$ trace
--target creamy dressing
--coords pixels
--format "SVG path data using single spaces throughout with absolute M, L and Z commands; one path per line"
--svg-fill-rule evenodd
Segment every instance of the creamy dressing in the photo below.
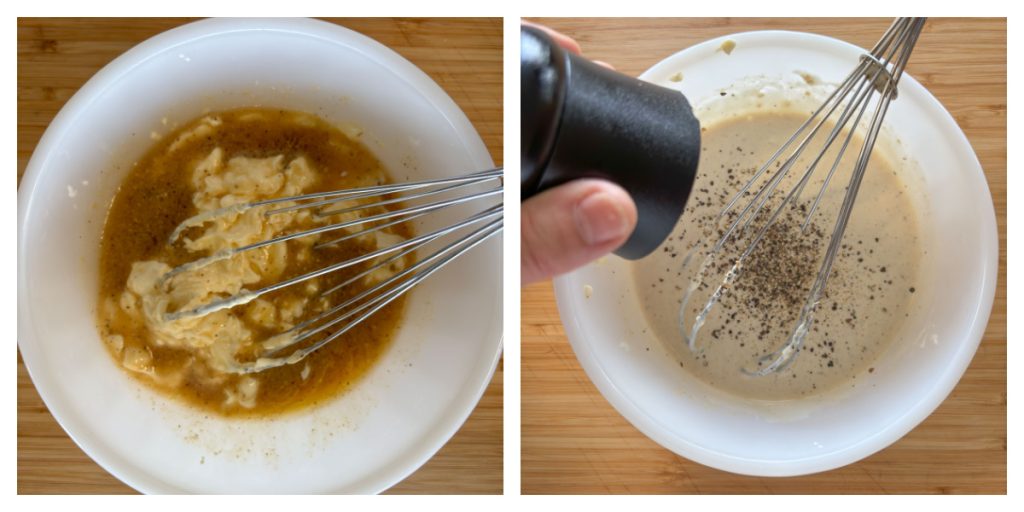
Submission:
M 793 207 L 787 207 L 747 259 L 697 332 L 692 351 L 685 340 L 698 314 L 768 217 L 763 215 L 751 222 L 752 229 L 738 242 L 724 245 L 721 255 L 709 265 L 702 282 L 680 312 L 684 296 L 705 257 L 736 215 L 727 215 L 716 224 L 718 214 L 749 179 L 805 120 L 808 113 L 794 109 L 760 110 L 748 115 L 731 116 L 704 126 L 702 154 L 697 180 L 685 212 L 671 236 L 656 252 L 632 265 L 636 289 L 651 328 L 684 370 L 712 386 L 743 398 L 784 401 L 855 384 L 858 374 L 874 371 L 873 363 L 888 348 L 913 307 L 918 263 L 923 256 L 912 189 L 900 175 L 909 168 L 876 146 L 859 191 L 840 250 L 802 348 L 792 364 L 780 372 L 760 377 L 744 374 L 740 369 L 757 370 L 759 359 L 783 347 L 794 329 L 827 247 L 862 139 L 855 135 L 805 232 L 800 229 L 834 160 L 835 152 L 829 152 Z M 822 144 L 814 143 L 780 186 L 776 198 L 788 193 Z M 774 198 L 765 207 L 766 213 L 779 204 Z M 744 206 L 750 197 L 741 198 L 733 212 Z M 767 180 L 777 167 L 775 163 L 761 180 Z M 695 243 L 697 247 L 684 267 L 684 261 Z

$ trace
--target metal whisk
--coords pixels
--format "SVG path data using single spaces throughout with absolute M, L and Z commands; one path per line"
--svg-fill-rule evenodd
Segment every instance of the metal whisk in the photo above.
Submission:
M 354 286 L 364 277 L 421 249 L 435 247 L 429 254 L 416 254 L 416 262 L 379 283 L 283 332 L 261 342 L 257 356 L 252 362 L 239 362 L 236 373 L 252 373 L 297 362 L 341 336 L 450 262 L 503 230 L 503 204 L 493 199 L 502 195 L 503 167 L 456 177 L 317 193 L 245 203 L 199 214 L 185 221 L 171 234 L 169 243 L 174 244 L 187 229 L 204 224 L 225 215 L 239 214 L 255 208 L 267 209 L 262 215 L 267 217 L 310 208 L 318 219 L 394 205 L 400 208 L 349 220 L 326 224 L 236 248 L 224 250 L 177 267 L 163 275 L 156 286 L 162 286 L 179 273 L 194 271 L 241 253 L 301 238 L 344 230 L 347 234 L 313 245 L 314 250 L 350 240 L 453 207 L 476 201 L 489 205 L 474 214 L 436 230 L 252 291 L 245 291 L 189 309 L 166 313 L 163 320 L 170 321 L 203 316 L 221 310 L 246 304 L 265 294 L 363 263 L 383 258 L 345 281 L 320 293 L 320 297 L 325 297 L 347 286 Z M 326 331 L 325 336 L 313 342 L 304 342 Z M 366 226 L 352 233 L 348 228 Z
M 769 159 L 728 203 L 718 217 L 719 222 L 732 212 L 734 217 L 703 261 L 685 294 L 679 312 L 680 329 L 691 350 L 696 350 L 696 336 L 707 315 L 741 273 L 744 263 L 786 207 L 794 205 L 828 151 L 841 138 L 836 157 L 802 223 L 801 230 L 806 231 L 841 160 L 867 112 L 872 110 L 862 145 L 849 181 L 824 258 L 794 327 L 784 346 L 757 359 L 758 369 L 742 371 L 751 375 L 763 376 L 786 368 L 797 356 L 812 325 L 814 314 L 831 272 L 866 168 L 889 105 L 897 96 L 897 86 L 926 18 L 897 18 L 872 50 L 860 57 L 860 63 L 825 101 Z M 780 204 L 768 212 L 767 220 L 753 235 L 752 241 L 735 261 L 695 319 L 691 327 L 687 328 L 684 316 L 689 299 L 702 283 L 704 274 L 726 244 L 753 229 L 752 222 L 761 216 L 766 204 L 777 194 L 784 194 Z M 777 190 L 800 156 L 806 152 L 817 134 L 831 122 L 833 126 L 807 168 L 788 192 Z M 697 249 L 696 245 L 686 257 L 685 266 Z M 769 171 L 776 161 L 783 162 L 775 171 Z M 755 185 L 763 175 L 764 180 L 758 189 Z

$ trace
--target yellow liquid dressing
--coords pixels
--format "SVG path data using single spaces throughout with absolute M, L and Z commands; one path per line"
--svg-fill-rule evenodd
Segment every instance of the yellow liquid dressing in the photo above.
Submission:
M 405 300 L 401 297 L 301 362 L 243 376 L 229 370 L 234 365 L 254 362 L 262 350 L 261 343 L 349 299 L 383 278 L 373 275 L 374 283 L 345 287 L 329 295 L 320 295 L 372 265 L 368 262 L 269 293 L 255 300 L 233 301 L 240 305 L 191 320 L 159 321 L 168 312 L 186 310 L 215 299 L 239 295 L 373 251 L 378 245 L 366 236 L 314 250 L 312 244 L 336 235 L 309 236 L 237 255 L 174 278 L 188 281 L 184 285 L 172 280 L 173 294 L 149 283 L 179 265 L 207 257 L 228 245 L 235 247 L 340 220 L 332 217 L 317 222 L 308 211 L 266 218 L 260 209 L 225 216 L 186 229 L 173 245 L 167 241 L 177 225 L 195 215 L 260 199 L 376 185 L 392 181 L 386 169 L 364 145 L 312 114 L 265 108 L 245 108 L 206 115 L 191 121 L 155 144 L 124 180 L 112 204 L 104 228 L 100 257 L 99 330 L 115 360 L 141 382 L 204 410 L 227 416 L 262 416 L 297 410 L 327 402 L 357 382 L 386 350 L 401 321 Z M 409 225 L 388 227 L 388 236 L 406 240 L 414 235 Z M 166 295 L 172 299 L 165 312 L 145 313 Z M 328 330 L 298 346 L 307 346 L 332 332 Z M 191 298 L 189 303 L 175 303 L 177 296 Z M 383 213 L 382 206 L 361 215 Z

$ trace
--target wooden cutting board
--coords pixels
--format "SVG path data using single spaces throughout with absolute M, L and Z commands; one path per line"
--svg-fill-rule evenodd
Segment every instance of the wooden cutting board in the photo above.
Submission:
M 533 285 L 522 290 L 522 493 L 537 493 L 1001 493 L 1006 493 L 1006 101 L 1006 22 L 1002 19 L 932 19 L 927 23 L 907 70 L 939 99 L 965 131 L 985 171 L 994 201 L 1000 236 L 1000 266 L 994 306 L 981 346 L 960 383 L 938 410 L 902 440 L 862 461 L 831 472 L 796 478 L 757 478 L 740 476 L 712 469 L 679 457 L 645 437 L 613 409 L 592 384 L 579 365 L 561 327 L 550 282 Z M 537 19 L 577 39 L 588 58 L 606 61 L 627 74 L 636 75 L 674 52 L 711 38 L 748 30 L 779 29 L 815 32 L 842 39 L 862 47 L 871 47 L 891 22 L 887 19 Z
M 149 37 L 191 20 L 180 19 L 18 19 L 18 182 L 43 131 L 66 101 L 99 69 L 125 51 Z M 503 111 L 502 22 L 500 18 L 486 19 L 341 19 L 329 20 L 364 34 L 397 51 L 429 75 L 454 99 L 477 129 L 498 166 L 503 162 Z M 54 421 L 32 384 L 19 354 L 18 361 L 18 493 L 127 493 L 134 492 L 89 459 Z M 424 466 L 388 492 L 398 493 L 501 493 L 503 480 L 502 445 L 503 372 L 500 365 L 477 408 L 454 437 Z

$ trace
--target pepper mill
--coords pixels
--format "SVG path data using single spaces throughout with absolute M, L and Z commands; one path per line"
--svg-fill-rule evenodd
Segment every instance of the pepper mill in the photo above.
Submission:
M 683 93 L 633 78 L 594 63 L 561 48 L 542 30 L 525 26 L 521 30 L 521 196 L 524 201 L 535 194 L 575 179 L 591 177 L 609 180 L 623 187 L 635 201 L 638 214 L 637 228 L 615 254 L 628 259 L 639 259 L 655 250 L 671 232 L 682 213 L 696 177 L 700 151 L 700 125 Z

